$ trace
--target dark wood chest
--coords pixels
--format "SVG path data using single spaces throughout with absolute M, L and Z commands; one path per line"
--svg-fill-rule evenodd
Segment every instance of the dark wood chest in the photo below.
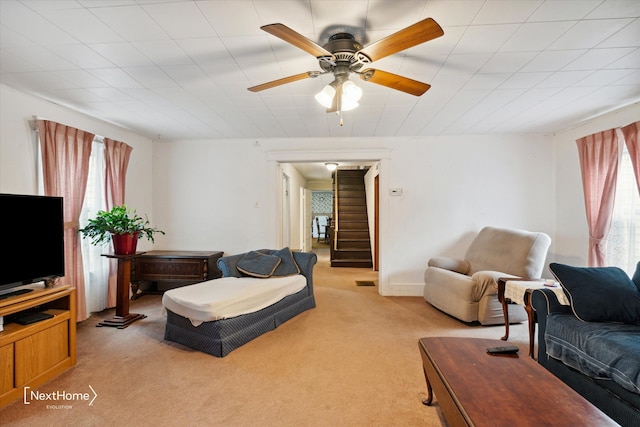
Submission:
M 221 273 L 217 266 L 217 261 L 224 253 L 220 251 L 178 251 L 157 250 L 147 252 L 131 261 L 131 278 L 132 300 L 146 293 L 160 293 L 165 290 L 196 283 L 221 277 Z

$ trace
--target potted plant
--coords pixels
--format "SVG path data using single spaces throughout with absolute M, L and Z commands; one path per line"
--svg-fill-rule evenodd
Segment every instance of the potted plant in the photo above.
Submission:
M 91 243 L 95 245 L 102 244 L 106 244 L 109 240 L 113 241 L 114 249 L 114 253 L 120 255 L 128 255 L 136 253 L 137 240 L 143 236 L 154 243 L 154 233 L 165 234 L 164 231 L 151 227 L 148 218 L 139 216 L 135 210 L 131 210 L 125 205 L 113 207 L 110 211 L 99 211 L 94 219 L 89 219 L 87 226 L 79 230 L 83 237 L 92 239 Z

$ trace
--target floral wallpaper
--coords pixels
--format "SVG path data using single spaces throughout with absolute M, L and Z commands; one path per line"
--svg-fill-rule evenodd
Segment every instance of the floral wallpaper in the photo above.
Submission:
M 322 215 L 331 216 L 332 212 L 333 196 L 333 191 L 312 191 L 312 213 L 314 217 L 318 215 Z

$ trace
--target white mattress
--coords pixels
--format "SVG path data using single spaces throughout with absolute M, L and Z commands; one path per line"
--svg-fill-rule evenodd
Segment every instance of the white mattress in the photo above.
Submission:
M 162 300 L 163 308 L 189 319 L 194 326 L 199 326 L 201 323 L 239 316 L 257 311 L 272 305 L 287 296 L 297 293 L 306 286 L 306 279 L 302 274 L 282 277 L 271 278 L 235 277 L 225 277 L 169 290 L 164 293 Z

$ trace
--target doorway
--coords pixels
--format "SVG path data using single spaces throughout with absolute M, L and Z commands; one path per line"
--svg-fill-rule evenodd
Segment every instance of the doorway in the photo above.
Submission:
M 333 191 L 321 190 L 311 190 L 312 197 L 311 212 L 312 216 L 311 221 L 311 232 L 312 248 L 323 248 L 328 249 L 328 231 L 329 224 L 333 211 Z
M 301 247 L 319 254 L 321 250 L 329 251 L 329 225 L 331 218 L 335 215 L 333 182 L 335 175 L 330 172 L 323 178 L 313 173 L 314 168 L 325 168 L 324 162 L 284 162 L 279 165 L 283 173 L 283 180 L 282 193 L 283 197 L 282 212 L 283 227 L 295 228 L 301 231 L 301 236 L 304 243 Z M 375 261 L 372 267 L 373 271 L 379 271 L 380 247 L 378 243 L 380 239 L 379 224 L 379 161 L 361 161 L 359 162 L 339 162 L 341 170 L 358 170 L 363 171 L 366 177 L 367 208 L 372 257 Z M 300 206 L 292 206 L 299 202 L 286 196 L 295 191 L 310 194 L 310 200 L 306 197 L 300 197 Z M 297 210 L 303 214 L 297 216 L 288 214 L 293 210 Z M 287 184 L 284 171 L 293 176 Z M 286 230 L 283 230 L 283 243 L 286 238 Z M 310 202 L 311 207 L 304 206 Z M 297 223 L 298 217 L 301 222 Z M 307 242 L 311 243 L 310 248 Z
M 379 150 L 349 151 L 345 150 L 311 151 L 280 151 L 276 150 L 266 153 L 269 188 L 276 197 L 266 199 L 266 214 L 270 222 L 277 227 L 267 229 L 267 242 L 275 247 L 282 247 L 284 233 L 282 229 L 283 223 L 283 201 L 285 194 L 283 190 L 282 178 L 283 168 L 293 165 L 306 164 L 323 165 L 327 162 L 336 162 L 341 165 L 346 163 L 361 164 L 368 162 L 378 163 L 379 191 L 377 215 L 378 228 L 375 246 L 378 252 L 378 292 L 382 295 L 391 295 L 387 263 L 390 259 L 386 255 L 385 242 L 388 242 L 389 227 L 387 223 L 389 216 L 389 196 L 384 189 L 389 188 L 388 175 L 386 171 L 390 170 L 390 150 Z M 310 221 L 300 225 L 296 218 L 295 229 L 308 231 L 310 237 L 311 235 Z M 294 208 L 298 213 L 300 208 L 296 205 Z M 291 191 L 299 191 L 295 189 Z

